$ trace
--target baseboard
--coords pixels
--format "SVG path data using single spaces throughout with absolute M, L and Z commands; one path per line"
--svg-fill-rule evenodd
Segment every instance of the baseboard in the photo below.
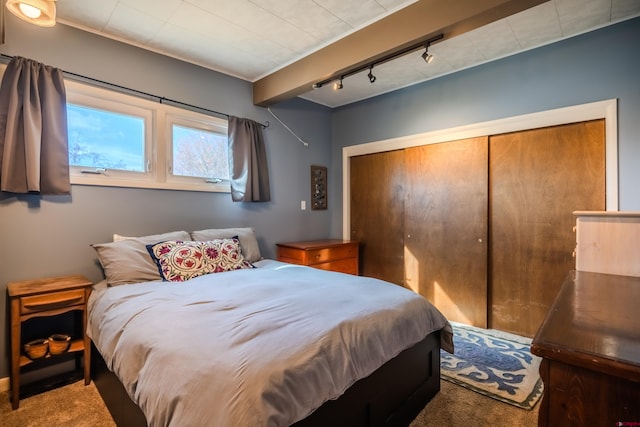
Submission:
M 45 378 L 75 370 L 75 362 L 72 360 L 67 360 L 29 372 L 23 372 L 20 376 L 21 384 L 24 386 L 34 382 L 39 381 Z M 0 392 L 4 392 L 10 390 L 10 377 L 0 378 Z

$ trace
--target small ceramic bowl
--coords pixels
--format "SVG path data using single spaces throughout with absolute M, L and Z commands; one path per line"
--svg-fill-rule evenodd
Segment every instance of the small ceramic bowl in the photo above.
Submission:
M 48 351 L 48 345 L 49 343 L 47 339 L 41 339 L 37 339 L 24 344 L 24 350 L 27 356 L 32 360 L 41 358 L 46 356 Z
M 55 355 L 60 354 L 65 352 L 69 349 L 71 337 L 65 334 L 54 334 L 49 337 L 48 341 L 49 345 L 49 351 L 51 355 Z

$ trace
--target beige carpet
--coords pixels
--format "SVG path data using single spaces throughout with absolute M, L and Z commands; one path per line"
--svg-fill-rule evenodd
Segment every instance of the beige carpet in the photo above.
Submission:
M 435 426 L 458 427 L 478 426 L 509 427 L 515 426 L 522 427 L 536 427 L 540 402 L 531 410 L 522 409 L 487 397 L 446 381 L 441 381 L 441 391 L 426 407 L 418 416 L 411 425 L 411 427 L 431 427 Z
M 38 427 L 42 426 L 71 427 L 111 427 L 115 425 L 98 392 L 94 385 L 85 386 L 82 380 L 69 385 L 40 394 L 20 400 L 19 408 L 15 410 L 11 409 L 8 392 L 0 393 L 0 426 L 5 427 Z
M 5 427 L 38 427 L 42 426 L 71 427 L 113 427 L 114 424 L 93 383 L 86 387 L 81 380 L 70 385 L 22 400 L 18 409 L 12 412 L 7 392 L 0 393 L 0 426 Z M 441 381 L 441 392 L 432 400 L 411 425 L 411 427 L 443 426 L 452 427 L 483 426 L 499 427 L 504 426 L 535 427 L 537 423 L 538 405 L 531 411 L 520 409 L 473 392 L 445 381 Z

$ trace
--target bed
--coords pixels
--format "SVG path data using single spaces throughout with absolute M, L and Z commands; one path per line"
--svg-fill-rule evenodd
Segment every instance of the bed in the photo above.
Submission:
M 183 426 L 188 425 L 252 426 L 407 425 L 440 389 L 439 362 L 440 348 L 453 352 L 451 327 L 442 314 L 418 294 L 379 280 L 261 259 L 252 228 L 169 233 L 139 238 L 115 237 L 114 242 L 94 245 L 107 279 L 94 287 L 90 300 L 87 332 L 92 340 L 92 376 L 117 425 Z M 202 262 L 210 253 L 215 253 L 214 262 Z

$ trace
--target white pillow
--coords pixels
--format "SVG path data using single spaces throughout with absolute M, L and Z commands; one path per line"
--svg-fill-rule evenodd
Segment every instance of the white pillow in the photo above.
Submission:
M 191 241 L 190 235 L 185 230 L 167 233 L 138 237 L 129 237 L 119 236 L 119 240 L 112 242 L 95 244 L 91 245 L 96 251 L 108 285 L 113 286 L 157 280 L 162 279 L 157 266 L 146 248 L 146 244 L 153 244 L 163 241 L 174 240 Z
M 174 231 L 170 232 L 152 235 L 142 236 L 126 236 L 113 233 L 113 241 L 116 242 L 118 241 L 135 239 L 139 240 L 146 244 L 154 244 L 162 241 L 173 240 L 178 240 L 187 241 L 191 240 L 190 234 L 186 231 Z
M 244 228 L 235 228 L 213 229 L 208 229 L 190 232 L 191 239 L 195 241 L 206 241 L 218 239 L 226 239 L 238 236 L 244 258 L 250 262 L 254 262 L 258 261 L 262 258 L 255 234 L 254 229 L 250 227 Z

